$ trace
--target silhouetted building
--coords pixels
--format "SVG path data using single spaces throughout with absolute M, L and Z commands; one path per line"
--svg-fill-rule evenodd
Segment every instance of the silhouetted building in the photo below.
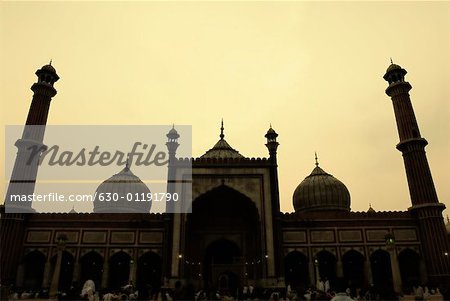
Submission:
M 175 288 L 178 284 L 235 292 L 237 288 L 246 285 L 263 288 L 284 287 L 288 285 L 299 288 L 315 285 L 320 279 L 328 279 L 332 288 L 342 284 L 346 287 L 366 287 L 372 284 L 378 288 L 404 290 L 418 284 L 425 284 L 443 289 L 450 287 L 449 236 L 441 213 L 445 206 L 438 201 L 424 149 L 428 142 L 421 137 L 409 96 L 410 84 L 404 80 L 405 69 L 391 63 L 384 77 L 389 83 L 386 93 L 392 98 L 400 140 L 397 149 L 403 153 L 412 206 L 405 211 L 379 212 L 370 207 L 367 212 L 351 212 L 350 207 L 350 193 L 343 183 L 322 169 L 317 161 L 311 173 L 296 188 L 293 197 L 294 213 L 281 213 L 278 187 L 277 160 L 278 135 L 271 127 L 265 135 L 269 156 L 265 158 L 246 158 L 226 142 L 222 123 L 219 141 L 200 158 L 185 159 L 176 157 L 178 134 L 174 128 L 169 132 L 167 145 L 170 158 L 169 174 L 176 174 L 178 168 L 187 162 L 192 163 L 192 214 L 150 214 L 146 213 L 112 214 L 103 213 L 100 203 L 94 203 L 94 214 L 2 214 L 1 227 L 1 283 L 25 289 L 50 288 L 62 232 L 67 236 L 62 254 L 59 289 L 68 289 L 73 282 L 81 283 L 91 278 L 99 288 L 118 288 L 132 280 L 140 287 L 150 287 L 154 290 L 163 287 Z M 48 65 L 37 71 L 39 79 L 32 89 L 35 93 L 26 124 L 45 125 L 51 97 L 57 93 L 52 84 L 59 78 L 52 66 Z M 144 192 L 150 191 L 128 167 L 99 185 L 98 192 L 119 189 L 121 193 L 137 190 Z M 42 144 L 42 136 L 19 139 L 16 165 L 20 164 L 21 140 L 26 139 Z M 124 184 L 117 188 L 107 188 L 114 181 Z

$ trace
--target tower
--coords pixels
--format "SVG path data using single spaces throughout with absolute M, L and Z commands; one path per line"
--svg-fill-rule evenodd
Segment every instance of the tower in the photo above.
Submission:
M 439 202 L 426 156 L 425 147 L 428 143 L 425 139 L 421 137 L 409 94 L 412 87 L 404 78 L 407 71 L 398 65 L 391 63 L 383 77 L 389 84 L 386 90 L 386 94 L 391 97 L 393 104 L 400 142 L 396 146 L 398 150 L 402 152 L 410 195 L 412 205 L 409 209 L 412 215 L 416 217 L 418 221 L 420 239 L 423 246 L 423 255 L 427 268 L 429 283 L 433 286 L 450 287 L 450 260 L 448 255 L 449 249 L 448 240 L 442 215 L 445 205 Z
M 278 135 L 271 125 L 269 129 L 265 135 L 266 141 L 266 146 L 269 152 L 270 170 L 270 180 L 271 190 L 272 210 L 273 222 L 274 244 L 275 248 L 274 253 L 276 265 L 276 273 L 279 275 L 284 275 L 283 256 L 281 251 L 282 249 L 282 241 L 281 220 L 280 205 L 279 194 L 277 154 L 277 149 L 279 145 L 277 141 Z
M 18 149 L 17 154 L 7 192 L 5 199 L 5 212 L 1 212 L 2 216 L 1 221 L 1 265 L 1 277 L 0 282 L 5 285 L 13 284 L 19 259 L 19 254 L 24 235 L 24 227 L 26 215 L 21 213 L 30 213 L 34 212 L 30 201 L 20 202 L 13 202 L 10 197 L 16 195 L 21 195 L 26 197 L 33 194 L 38 168 L 38 161 L 40 154 L 46 147 L 42 144 L 50 103 L 52 98 L 57 92 L 53 85 L 59 78 L 51 62 L 35 72 L 38 77 L 38 81 L 32 85 L 31 89 L 34 93 L 22 137 L 16 141 L 15 145 Z M 29 160 L 33 146 L 40 151 L 34 154 L 34 160 Z M 4 299 L 4 291 L 2 290 L 0 299 Z
M 23 133 L 22 138 L 17 140 L 15 145 L 18 149 L 17 154 L 7 192 L 5 202 L 6 208 L 6 212 L 34 212 L 31 206 L 33 202 L 27 201 L 20 201 L 14 200 L 15 196 L 27 197 L 33 194 L 38 170 L 38 162 L 40 155 L 45 149 L 43 142 L 44 133 L 51 101 L 57 92 L 53 85 L 60 79 L 50 61 L 50 64 L 44 66 L 36 71 L 38 81 L 32 85 L 31 89 L 34 93 Z

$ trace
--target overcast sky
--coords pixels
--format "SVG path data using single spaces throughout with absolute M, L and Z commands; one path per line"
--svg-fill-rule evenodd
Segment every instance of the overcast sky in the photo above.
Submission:
M 279 174 L 282 211 L 292 211 L 292 194 L 298 184 L 310 173 L 314 166 L 314 152 L 318 151 L 320 167 L 345 183 L 351 194 L 353 211 L 367 211 L 370 202 L 375 210 L 406 210 L 410 203 L 402 156 L 395 148 L 398 138 L 391 101 L 384 91 L 388 84 L 382 78 L 391 58 L 408 71 L 406 79 L 414 86 L 410 93 L 422 136 L 428 140 L 427 154 L 440 201 L 450 206 L 449 172 L 450 168 L 450 2 L 194 2 L 165 3 L 137 2 L 56 2 L 1 2 L 0 6 L 0 77 L 1 125 L 25 123 L 32 96 L 30 87 L 36 80 L 35 71 L 51 59 L 61 79 L 54 85 L 58 92 L 51 105 L 48 124 L 189 124 L 193 130 L 193 154 L 196 158 L 213 146 L 219 138 L 220 119 L 224 118 L 226 140 L 244 155 L 250 157 L 268 157 L 264 135 L 270 123 L 279 134 Z M 4 149 L 2 145 L 0 168 L 4 169 Z M 4 126 L 0 139 L 4 145 Z

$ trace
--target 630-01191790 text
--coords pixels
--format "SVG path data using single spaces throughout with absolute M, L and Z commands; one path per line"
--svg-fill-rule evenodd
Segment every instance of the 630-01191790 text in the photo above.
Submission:
M 160 202 L 167 201 L 165 202 L 175 201 L 175 202 L 179 200 L 179 194 L 177 193 L 160 192 L 150 193 L 127 193 L 123 194 L 117 193 L 107 193 L 81 194 L 67 194 L 55 193 L 42 194 L 18 194 L 10 196 L 10 201 L 15 202 L 92 202 L 95 200 L 102 202 L 115 202 L 119 201 L 138 202 Z
M 178 201 L 179 197 L 178 193 L 158 192 L 160 193 L 127 193 L 124 195 L 117 193 L 100 193 L 97 195 L 99 201 L 106 201 L 104 202 L 124 200 L 131 201 L 154 201 L 158 202 L 163 201 Z

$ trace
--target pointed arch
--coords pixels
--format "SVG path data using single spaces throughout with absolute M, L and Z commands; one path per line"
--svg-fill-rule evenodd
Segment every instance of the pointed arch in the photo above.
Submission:
M 80 278 L 81 284 L 88 280 L 93 280 L 97 289 L 101 286 L 102 275 L 103 273 L 103 258 L 98 252 L 94 251 L 90 251 L 82 256 L 80 259 Z
M 392 273 L 390 256 L 388 252 L 381 249 L 379 249 L 372 253 L 370 257 L 372 274 L 373 278 L 373 282 L 376 287 L 384 290 L 393 288 L 393 278 Z
M 316 254 L 316 257 L 318 261 L 319 273 L 319 278 L 323 280 L 328 279 L 331 283 L 335 282 L 336 278 L 336 262 L 337 262 L 336 258 L 331 252 L 324 250 L 322 250 Z
M 409 248 L 405 248 L 405 249 L 401 251 L 398 255 L 398 259 L 400 271 L 401 276 L 403 285 L 410 290 L 414 286 L 420 285 L 420 261 L 421 259 L 419 254 L 413 250 Z
M 291 288 L 298 288 L 302 289 L 306 288 L 309 282 L 308 267 L 308 261 L 307 257 L 302 253 L 298 251 L 292 251 L 286 255 L 284 259 L 285 279 L 286 285 L 291 285 Z
M 352 249 L 344 253 L 342 257 L 343 268 L 344 276 L 346 283 L 347 287 L 353 288 L 362 287 L 364 283 L 365 279 L 364 274 L 364 265 L 365 259 L 363 255 L 358 251 Z
M 162 284 L 162 258 L 157 254 L 153 252 L 149 251 L 140 256 L 138 260 L 137 271 L 137 287 L 139 291 L 139 296 L 145 299 L 153 295 L 158 292 Z
M 114 289 L 119 289 L 123 286 L 129 283 L 130 266 L 130 262 L 131 258 L 130 255 L 123 251 L 119 251 L 110 257 L 109 262 L 109 288 Z
M 62 253 L 62 257 L 60 270 L 59 285 L 58 289 L 61 291 L 65 291 L 69 290 L 71 285 L 72 285 L 72 281 L 74 269 L 74 264 L 75 260 L 73 255 L 67 251 L 63 251 Z M 54 272 L 55 274 L 56 268 L 57 258 L 57 254 L 56 254 L 51 258 L 52 272 L 53 270 L 52 276 Z
M 25 255 L 23 259 L 23 263 L 25 268 L 24 283 L 24 289 L 33 290 L 40 289 L 43 281 L 45 265 L 46 261 L 46 257 L 41 251 L 35 250 Z

